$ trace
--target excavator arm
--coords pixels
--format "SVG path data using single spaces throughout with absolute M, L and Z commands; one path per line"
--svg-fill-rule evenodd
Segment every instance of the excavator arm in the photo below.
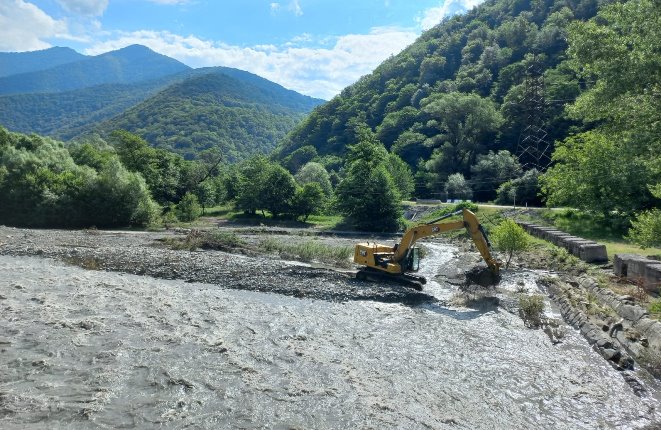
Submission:
M 492 256 L 489 249 L 490 245 L 486 234 L 474 213 L 467 209 L 464 209 L 447 215 L 429 223 L 420 225 L 412 228 L 406 231 L 395 251 L 392 260 L 399 263 L 405 260 L 408 256 L 417 240 L 445 232 L 457 230 L 464 228 L 468 231 L 478 250 L 490 269 L 497 274 L 499 270 L 499 266 L 496 260 Z M 437 223 L 442 219 L 449 218 L 462 212 L 463 220 L 454 221 L 443 223 Z
M 354 253 L 354 262 L 363 266 L 356 275 L 359 279 L 383 280 L 393 279 L 420 290 L 426 281 L 423 277 L 416 276 L 411 273 L 417 271 L 419 258 L 415 244 L 420 239 L 446 232 L 466 228 L 485 262 L 497 278 L 499 274 L 499 265 L 490 252 L 488 239 L 476 216 L 470 210 L 464 209 L 463 210 L 452 213 L 426 224 L 421 224 L 406 231 L 399 244 L 393 246 L 374 243 L 360 243 L 356 245 Z M 460 214 L 464 216 L 462 220 L 441 223 L 438 221 Z

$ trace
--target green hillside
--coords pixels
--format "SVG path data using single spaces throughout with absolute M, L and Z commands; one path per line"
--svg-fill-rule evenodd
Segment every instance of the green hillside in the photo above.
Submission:
M 62 92 L 104 84 L 116 83 L 133 83 L 157 78 L 182 72 L 191 69 L 178 61 L 157 53 L 141 45 L 134 45 L 93 57 L 86 57 L 79 61 L 58 65 L 49 69 L 7 76 L 0 78 L 0 95 L 31 93 Z
M 79 134 L 83 128 L 88 127 L 92 124 L 109 119 L 149 97 L 173 81 L 185 79 L 177 74 L 167 77 L 134 84 L 107 84 L 81 89 L 57 93 L 20 94 L 0 96 L 0 124 L 13 131 L 24 133 L 36 133 L 67 140 Z
M 574 124 L 564 116 L 564 106 L 577 98 L 583 84 L 565 64 L 567 28 L 572 21 L 593 18 L 602 2 L 597 0 L 490 0 L 465 14 L 448 19 L 426 32 L 404 51 L 381 64 L 373 73 L 362 78 L 329 102 L 319 107 L 279 144 L 277 155 L 283 159 L 299 148 L 313 145 L 319 154 L 345 155 L 347 146 L 354 143 L 354 130 L 358 124 L 367 124 L 389 150 L 401 156 L 417 173 L 416 195 L 433 195 L 440 190 L 450 174 L 460 173 L 471 179 L 473 166 L 489 151 L 507 150 L 518 155 L 521 151 L 520 140 L 529 122 L 530 109 L 541 108 L 547 134 L 544 145 L 566 136 Z M 520 160 L 524 167 L 540 167 L 549 162 L 552 149 L 550 145 L 541 156 L 523 154 Z M 531 83 L 543 82 L 543 100 L 534 105 Z M 497 184 L 489 183 L 485 197 L 494 198 Z
M 209 68 L 209 73 L 197 76 L 171 86 L 145 101 L 94 129 L 104 136 L 116 129 L 123 129 L 141 136 L 154 146 L 171 150 L 190 159 L 203 150 L 214 147 L 222 149 L 229 161 L 241 159 L 256 152 L 268 152 L 316 105 L 323 102 L 288 90 L 278 85 L 244 72 L 231 72 L 236 76 L 247 76 L 250 80 L 241 80 L 228 76 L 222 68 L 219 72 Z

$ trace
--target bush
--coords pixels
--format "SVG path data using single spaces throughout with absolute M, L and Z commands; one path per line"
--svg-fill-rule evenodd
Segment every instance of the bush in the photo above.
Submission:
M 629 239 L 643 248 L 648 247 L 657 247 L 661 246 L 661 210 L 656 208 L 645 212 L 638 215 L 635 220 L 631 222 L 632 227 L 629 231 L 628 236 Z
M 513 255 L 527 249 L 530 245 L 530 241 L 531 237 L 517 224 L 513 220 L 507 219 L 494 228 L 491 234 L 491 238 L 496 248 L 507 254 L 506 269 L 508 267 Z
M 540 295 L 534 295 L 530 296 L 524 295 L 519 296 L 519 308 L 521 317 L 528 326 L 537 327 L 541 324 L 541 320 L 544 310 L 544 297 Z
M 661 317 L 661 299 L 656 299 L 651 302 L 648 307 L 648 311 L 652 314 Z
M 185 194 L 181 201 L 177 204 L 176 208 L 176 212 L 177 218 L 181 221 L 186 222 L 190 222 L 196 219 L 200 216 L 201 212 L 201 207 L 196 196 L 190 192 Z

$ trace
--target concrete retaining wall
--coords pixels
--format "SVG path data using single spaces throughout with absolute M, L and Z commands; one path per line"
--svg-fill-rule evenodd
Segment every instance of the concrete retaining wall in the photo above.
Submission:
M 658 291 L 661 287 L 661 261 L 651 259 L 635 254 L 616 254 L 614 257 L 614 271 L 615 275 L 641 282 L 642 286 L 648 291 L 653 292 Z
M 590 263 L 599 263 L 608 261 L 607 251 L 605 246 L 589 240 L 574 236 L 551 227 L 540 226 L 532 223 L 524 222 L 517 223 L 530 234 L 534 236 L 548 241 L 557 246 L 565 248 L 572 254 L 584 261 Z

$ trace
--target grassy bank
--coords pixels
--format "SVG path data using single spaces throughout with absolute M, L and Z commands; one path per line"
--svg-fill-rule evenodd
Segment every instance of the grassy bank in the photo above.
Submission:
M 293 241 L 286 241 L 281 238 L 267 237 L 261 240 L 256 244 L 247 242 L 235 233 L 212 229 L 210 230 L 192 230 L 184 237 L 166 238 L 163 242 L 170 248 L 176 250 L 188 250 L 192 251 L 197 249 L 216 250 L 252 255 L 263 254 L 277 255 L 282 258 L 308 262 L 316 262 L 339 267 L 350 267 L 353 254 L 353 247 L 327 244 L 320 240 L 308 239 L 298 237 Z

